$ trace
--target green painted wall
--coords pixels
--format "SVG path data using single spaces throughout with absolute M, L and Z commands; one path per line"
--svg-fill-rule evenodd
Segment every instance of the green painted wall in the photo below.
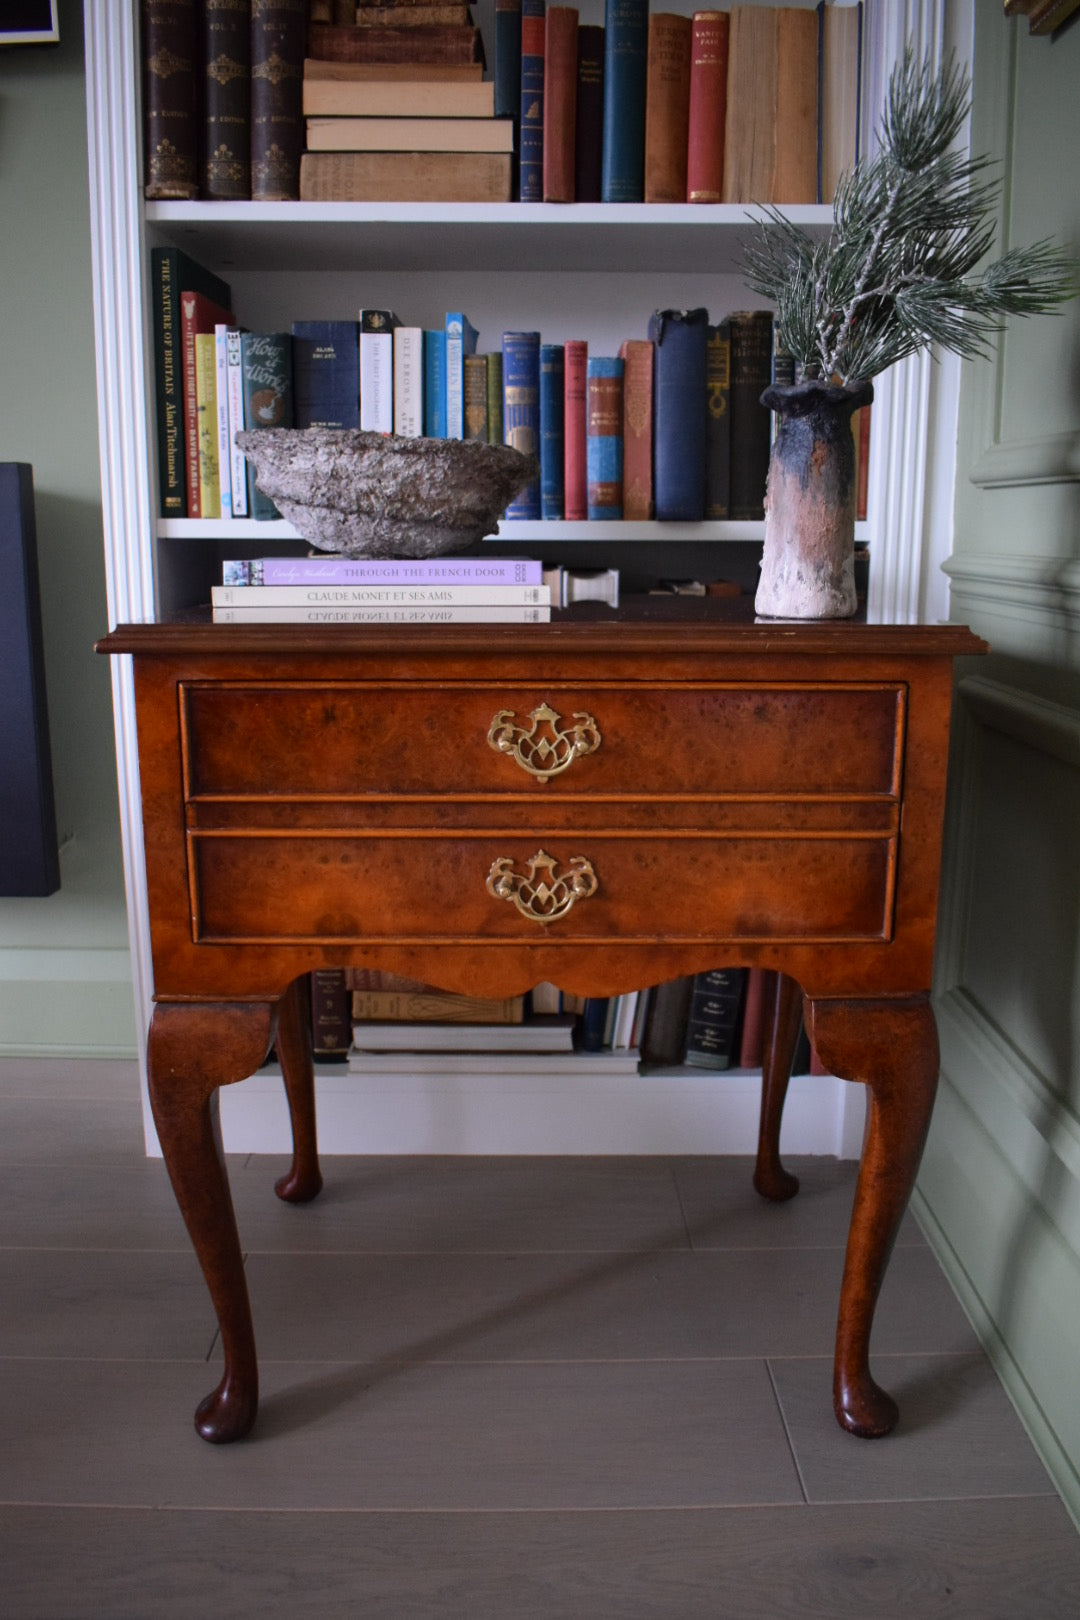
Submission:
M 60 0 L 61 44 L 0 49 L 0 457 L 33 465 L 49 713 L 62 873 L 61 891 L 45 899 L 0 899 L 0 1053 L 133 1053 L 135 1030 L 120 851 L 109 670 L 91 648 L 107 624 L 99 475 L 81 6 L 74 0 Z
M 1080 992 L 1080 351 L 1080 300 L 1059 317 L 1014 323 L 992 362 L 966 365 L 961 394 L 951 612 L 987 637 L 994 651 L 961 673 L 939 956 L 938 1010 L 942 1041 L 942 1087 L 918 1190 L 921 1217 L 1075 1517 L 1080 1521 Z M 1025 22 L 980 9 L 974 40 L 973 149 L 1004 158 L 1003 241 L 1021 243 L 1052 235 L 1080 254 L 1080 148 L 1075 107 L 1080 77 L 1080 15 L 1052 38 L 1030 36 Z

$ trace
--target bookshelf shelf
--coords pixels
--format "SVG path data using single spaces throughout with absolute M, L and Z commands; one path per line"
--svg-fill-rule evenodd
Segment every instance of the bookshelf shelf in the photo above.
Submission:
M 763 533 L 762 522 L 708 522 L 696 523 L 603 521 L 598 519 L 587 523 L 559 520 L 502 520 L 498 534 L 486 537 L 503 545 L 510 543 L 589 543 L 597 541 L 624 543 L 711 543 L 761 541 Z M 160 518 L 155 525 L 158 539 L 200 541 L 254 540 L 270 544 L 303 543 L 295 527 L 284 521 L 261 521 L 242 518 L 230 520 Z M 869 523 L 856 524 L 856 538 L 869 538 Z
M 405 264 L 412 271 L 488 270 L 587 272 L 637 271 L 683 273 L 689 266 L 718 274 L 738 274 L 744 245 L 751 236 L 762 211 L 741 205 L 338 203 L 149 203 L 144 211 L 150 232 L 174 243 L 221 274 L 241 271 L 313 271 L 400 270 Z M 826 232 L 831 221 L 831 207 L 804 204 L 784 211 L 794 222 Z

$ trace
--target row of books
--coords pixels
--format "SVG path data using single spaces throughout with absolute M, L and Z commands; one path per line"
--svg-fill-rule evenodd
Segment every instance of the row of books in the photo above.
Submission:
M 425 1053 L 444 1063 L 451 1055 L 465 1057 L 471 1067 L 495 1066 L 509 1054 L 543 1058 L 561 1054 L 624 1054 L 629 1069 L 651 1070 L 684 1066 L 716 1071 L 761 1068 L 768 1040 L 777 975 L 765 969 L 724 968 L 707 971 L 639 991 L 612 997 L 574 997 L 545 982 L 525 996 L 491 999 L 447 992 L 391 973 L 365 969 L 319 969 L 311 974 L 312 1043 L 317 1060 L 347 1060 L 358 1071 L 386 1066 L 389 1057 L 404 1066 Z M 803 1029 L 792 1061 L 793 1074 L 825 1072 Z
M 862 4 L 820 4 L 815 8 L 744 5 L 682 14 L 650 11 L 648 0 L 606 0 L 603 26 L 579 23 L 579 9 L 538 0 L 495 0 L 492 78 L 485 82 L 486 48 L 469 6 L 461 0 L 345 0 L 236 0 L 227 7 L 198 0 L 143 0 L 145 195 L 154 199 L 396 200 L 811 203 L 831 201 L 838 174 L 853 165 L 857 150 Z
M 831 202 L 839 174 L 854 167 L 857 148 L 862 5 L 819 5 L 816 9 L 747 5 L 680 13 L 650 10 L 648 0 L 607 0 L 604 27 L 579 22 L 579 9 L 538 0 L 497 0 L 495 26 L 495 110 L 513 120 L 519 131 L 518 197 L 521 201 L 787 204 Z

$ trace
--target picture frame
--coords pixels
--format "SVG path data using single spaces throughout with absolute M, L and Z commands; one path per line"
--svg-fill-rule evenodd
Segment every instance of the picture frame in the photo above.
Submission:
M 58 0 L 0 0 L 0 45 L 59 43 Z

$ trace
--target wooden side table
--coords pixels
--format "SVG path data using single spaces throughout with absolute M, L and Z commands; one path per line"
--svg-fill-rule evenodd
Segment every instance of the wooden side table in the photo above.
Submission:
M 870 1110 L 840 1296 L 833 1399 L 839 1423 L 860 1436 L 888 1433 L 898 1410 L 869 1373 L 869 1340 L 876 1299 L 928 1129 L 938 1072 L 937 1028 L 929 1005 L 954 658 L 987 650 L 966 628 L 740 622 L 738 603 L 643 598 L 617 611 L 585 606 L 537 626 L 214 625 L 203 620 L 117 627 L 98 650 L 133 657 L 155 999 L 148 1044 L 149 1089 L 166 1164 L 220 1320 L 226 1371 L 195 1414 L 200 1434 L 219 1443 L 246 1434 L 256 1416 L 259 1375 L 241 1254 L 216 1128 L 216 1091 L 253 1073 L 276 1041 L 296 1126 L 297 1158 L 278 1192 L 298 1201 L 318 1191 L 310 1055 L 292 984 L 314 967 L 378 966 L 459 991 L 507 997 L 548 979 L 577 994 L 611 995 L 722 964 L 773 967 L 805 995 L 812 1038 L 828 1069 L 870 1087 Z M 782 1166 L 766 1149 L 757 1182 L 767 1196 L 785 1196 Z

